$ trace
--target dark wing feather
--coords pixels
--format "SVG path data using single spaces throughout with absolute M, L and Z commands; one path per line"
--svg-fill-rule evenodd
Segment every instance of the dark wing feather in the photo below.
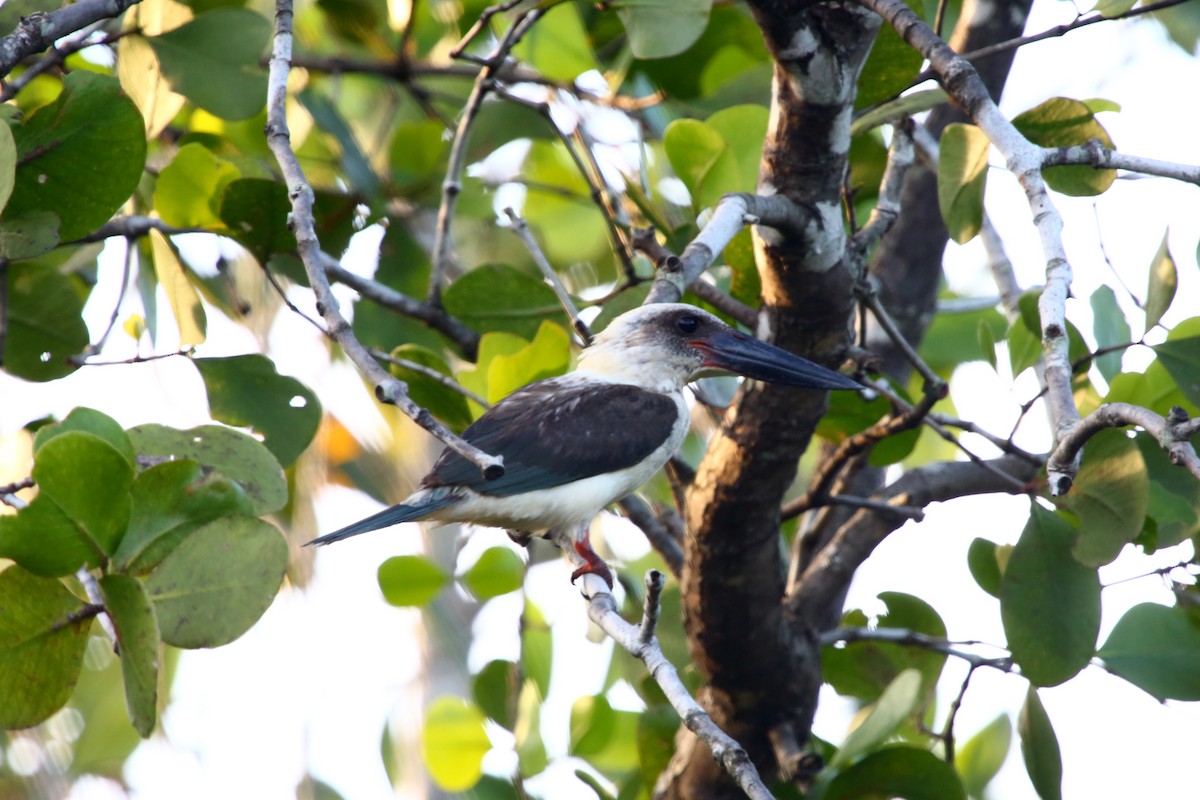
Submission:
M 505 474 L 499 479 L 486 481 L 478 467 L 447 448 L 421 484 L 426 487 L 462 485 L 484 494 L 507 496 L 548 488 L 635 465 L 653 452 L 670 436 L 679 412 L 672 398 L 627 384 L 588 383 L 567 377 L 539 382 L 521 389 L 504 399 L 464 431 L 462 438 L 485 452 L 504 457 Z

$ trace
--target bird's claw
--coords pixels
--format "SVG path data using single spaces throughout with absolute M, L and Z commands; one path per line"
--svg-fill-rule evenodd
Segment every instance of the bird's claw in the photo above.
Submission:
M 595 553 L 590 544 L 590 540 L 586 532 L 574 544 L 575 551 L 583 560 L 585 564 L 572 572 L 570 579 L 572 584 L 583 575 L 593 574 L 603 579 L 611 591 L 615 585 L 611 570 L 605 562 Z

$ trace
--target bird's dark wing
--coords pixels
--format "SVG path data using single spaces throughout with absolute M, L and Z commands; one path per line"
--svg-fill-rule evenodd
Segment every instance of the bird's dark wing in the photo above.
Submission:
M 426 487 L 461 484 L 483 494 L 507 496 L 548 488 L 635 465 L 655 451 L 671 435 L 679 413 L 673 398 L 630 385 L 588 382 L 570 376 L 533 383 L 502 400 L 463 432 L 463 439 L 485 452 L 504 457 L 505 475 L 495 480 L 485 480 L 479 467 L 447 448 L 421 484 Z

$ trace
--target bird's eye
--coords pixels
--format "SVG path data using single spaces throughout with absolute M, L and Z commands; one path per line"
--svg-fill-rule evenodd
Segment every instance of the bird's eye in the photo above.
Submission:
M 676 321 L 676 327 L 681 332 L 689 335 L 695 333 L 701 324 L 699 318 L 693 315 L 682 315 Z

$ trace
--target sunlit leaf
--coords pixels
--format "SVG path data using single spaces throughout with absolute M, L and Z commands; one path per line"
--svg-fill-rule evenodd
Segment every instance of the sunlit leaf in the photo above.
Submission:
M 189 143 L 180 148 L 173 160 L 160 171 L 154 195 L 154 208 L 167 224 L 181 228 L 222 228 L 221 221 L 217 214 L 223 191 L 229 183 L 240 177 L 240 172 L 234 164 L 213 154 L 208 148 L 196 143 Z
M 441 568 L 425 557 L 413 555 L 390 557 L 379 566 L 377 578 L 380 588 L 386 601 L 395 606 L 419 606 L 429 602 L 451 579 Z
M 497 546 L 489 548 L 482 553 L 476 563 L 461 576 L 460 581 L 479 600 L 486 600 L 514 591 L 522 586 L 525 573 L 525 564 L 519 555 L 506 547 Z
M 1043 147 L 1060 147 L 1082 145 L 1093 139 L 1099 140 L 1101 146 L 1112 149 L 1114 145 L 1105 128 L 1096 120 L 1093 112 L 1081 101 L 1056 96 L 1013 118 L 1012 124 L 1032 142 Z M 1047 168 L 1043 173 L 1047 184 L 1057 191 L 1074 196 L 1092 196 L 1105 192 L 1116 178 L 1116 169 L 1096 169 L 1088 165 L 1072 165 Z
M 598 67 L 592 47 L 579 15 L 578 7 L 570 2 L 552 6 L 543 17 L 522 39 L 514 50 L 514 55 L 523 62 L 530 64 L 546 77 L 570 83 L 583 73 Z
M 151 230 L 150 237 L 154 260 L 154 270 L 159 282 L 163 288 L 180 332 L 180 346 L 185 347 L 203 343 L 206 337 L 207 319 L 197 290 L 189 278 L 173 247 L 159 231 Z
M 1165 233 L 1162 242 L 1150 266 L 1145 304 L 1146 328 L 1148 330 L 1158 324 L 1174 299 L 1178 283 L 1176 265 L 1168 247 L 1168 237 Z
M 946 127 L 941 137 L 938 166 L 938 200 L 942 218 L 952 239 L 961 244 L 975 237 L 981 228 L 983 215 L 983 200 L 987 174 L 987 159 L 990 140 L 977 126 L 955 123 Z
M 474 786 L 482 775 L 482 760 L 491 745 L 484 729 L 484 716 L 476 705 L 457 697 L 443 696 L 433 701 L 426 713 L 422 733 L 422 756 L 430 775 L 439 788 L 448 792 L 462 792 Z

